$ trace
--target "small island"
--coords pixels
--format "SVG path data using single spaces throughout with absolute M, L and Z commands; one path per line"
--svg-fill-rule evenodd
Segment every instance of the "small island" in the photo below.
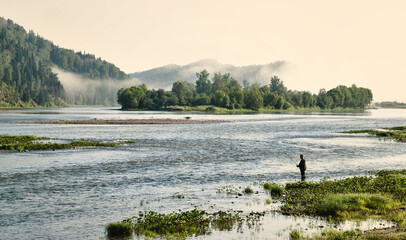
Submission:
M 271 77 L 270 84 L 261 86 L 257 83 L 251 84 L 244 80 L 242 85 L 228 73 L 227 74 L 215 73 L 213 78 L 209 81 L 209 73 L 205 70 L 195 74 L 197 78 L 195 84 L 187 81 L 178 81 L 173 84 L 171 91 L 148 89 L 145 84 L 128 88 L 121 88 L 117 94 L 119 103 L 123 110 L 166 110 L 189 111 L 232 112 L 244 112 L 249 111 L 253 112 L 292 111 L 308 110 L 313 111 L 327 110 L 360 109 L 362 110 L 369 106 L 373 98 L 373 95 L 370 89 L 355 86 L 347 87 L 341 85 L 335 88 L 329 90 L 321 89 L 318 94 L 313 94 L 307 91 L 299 91 L 289 90 L 284 86 L 283 81 L 276 76 Z

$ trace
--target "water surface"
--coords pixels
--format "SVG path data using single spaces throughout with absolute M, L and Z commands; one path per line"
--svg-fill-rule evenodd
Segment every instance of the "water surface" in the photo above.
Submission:
M 174 211 L 197 208 L 211 212 L 222 210 L 267 211 L 277 208 L 275 204 L 265 205 L 265 200 L 270 197 L 262 190 L 260 183 L 265 182 L 285 183 L 299 180 L 300 175 L 291 158 L 298 162 L 302 152 L 308 160 L 308 181 L 316 181 L 326 177 L 339 178 L 365 174 L 367 170 L 388 169 L 406 169 L 406 149 L 404 144 L 363 135 L 337 133 L 346 130 L 389 127 L 406 125 L 406 110 L 382 109 L 359 113 L 217 115 L 209 115 L 194 113 L 150 112 L 125 112 L 107 108 L 67 108 L 63 109 L 42 109 L 32 113 L 0 113 L 0 134 L 41 136 L 65 140 L 88 140 L 95 141 L 136 140 L 137 144 L 129 144 L 114 148 L 97 148 L 23 152 L 0 152 L 0 239 L 103 239 L 105 225 L 109 222 L 118 221 L 137 215 L 139 211 L 150 210 L 168 213 Z M 48 125 L 26 124 L 21 122 L 39 120 L 116 119 L 185 118 L 187 115 L 195 119 L 218 119 L 231 121 L 226 123 L 182 125 Z M 288 225 L 308 224 L 304 218 L 297 219 L 276 214 L 267 214 L 259 230 L 247 230 L 242 233 L 233 232 L 216 232 L 199 238 L 216 239 L 224 237 L 238 239 L 254 238 L 269 239 L 286 238 Z M 259 194 L 239 197 L 226 194 L 224 189 L 233 188 L 240 191 L 249 185 Z

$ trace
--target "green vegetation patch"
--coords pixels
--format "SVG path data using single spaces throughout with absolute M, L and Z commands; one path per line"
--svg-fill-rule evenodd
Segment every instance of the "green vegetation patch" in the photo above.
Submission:
M 246 194 L 252 194 L 254 191 L 253 192 L 252 188 L 248 187 L 246 187 L 243 192 Z
M 406 126 L 397 126 L 399 127 L 388 128 L 385 130 L 373 130 L 369 129 L 365 130 L 353 130 L 341 132 L 342 133 L 352 133 L 356 134 L 361 133 L 367 133 L 371 135 L 375 135 L 377 137 L 385 137 L 393 139 L 399 142 L 406 142 Z
M 84 141 L 74 141 L 68 144 L 63 143 L 41 142 L 41 140 L 49 140 L 49 138 L 32 136 L 33 135 L 23 135 L 19 136 L 5 135 L 0 135 L 0 150 L 14 150 L 21 151 L 32 150 L 65 149 L 75 147 L 114 147 L 119 145 L 112 143 L 107 143 Z
M 82 141 L 75 141 L 71 143 L 71 146 L 78 147 L 114 147 L 118 146 L 117 144 L 113 143 L 104 143 L 100 142 Z
M 195 209 L 191 211 L 175 212 L 168 214 L 159 213 L 152 211 L 144 212 L 140 212 L 138 216 L 125 220 L 120 223 L 111 223 L 106 227 L 107 235 L 129 235 L 127 231 L 127 226 L 130 226 L 131 234 L 141 235 L 149 237 L 182 238 L 190 236 L 196 236 L 210 233 L 211 229 L 222 230 L 231 230 L 235 224 L 241 224 L 245 220 L 237 213 L 220 211 L 215 213 L 209 213 Z M 110 226 L 115 225 L 125 225 L 125 227 L 120 228 L 120 232 L 111 233 L 112 230 Z M 117 228 L 113 228 L 114 232 Z
M 282 196 L 284 189 L 282 187 L 275 183 L 264 183 L 263 188 L 264 186 L 264 189 L 270 192 L 272 197 L 278 198 Z
M 132 234 L 132 228 L 130 223 L 123 221 L 122 222 L 114 223 L 110 223 L 106 226 L 107 236 L 110 237 L 123 237 L 128 236 Z
M 356 177 L 338 180 L 323 180 L 319 182 L 304 182 L 290 183 L 286 184 L 286 194 L 283 200 L 284 204 L 281 208 L 282 213 L 297 215 L 324 216 L 335 220 L 354 219 L 365 219 L 368 217 L 380 215 L 388 215 L 389 213 L 401 208 L 405 204 L 406 198 L 406 170 L 399 171 L 393 170 L 391 171 L 381 171 L 372 173 L 376 176 Z

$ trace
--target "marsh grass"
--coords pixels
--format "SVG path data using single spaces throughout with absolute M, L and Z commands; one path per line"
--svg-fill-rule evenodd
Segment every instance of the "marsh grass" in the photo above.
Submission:
M 49 138 L 42 137 L 38 137 L 30 135 L 15 136 L 9 135 L 0 135 L 0 150 L 11 150 L 9 151 L 15 150 L 19 151 L 34 150 L 65 149 L 75 147 L 114 147 L 119 145 L 112 143 L 107 143 L 84 141 L 74 141 L 68 144 L 62 143 L 42 142 L 39 140 L 49 140 Z
M 281 207 L 281 211 L 287 214 L 298 215 L 323 216 L 334 220 L 359 219 L 365 219 L 372 216 L 386 216 L 397 209 L 404 207 L 406 198 L 406 171 L 385 171 L 373 172 L 374 176 L 355 177 L 338 180 L 323 180 L 319 182 L 299 182 L 286 184 L 286 194 L 283 200 L 285 204 Z
M 298 240 L 302 239 L 302 238 L 299 231 L 295 229 L 296 230 L 292 230 L 289 235 L 290 239 L 291 240 Z
M 107 236 L 110 237 L 121 237 L 130 236 L 132 233 L 132 228 L 130 223 L 123 221 L 121 222 L 113 223 L 109 223 L 106 227 Z
M 73 141 L 70 145 L 74 147 L 114 147 L 118 146 L 117 144 L 113 143 L 104 143 L 100 142 L 82 141 Z
M 324 198 L 320 204 L 318 211 L 316 213 L 321 216 L 330 216 L 334 218 L 342 218 L 363 219 L 365 215 L 379 214 L 380 213 L 385 212 L 390 209 L 394 209 L 401 206 L 400 202 L 393 199 L 388 195 L 365 193 L 349 193 L 345 194 L 329 194 Z
M 253 188 L 247 187 L 242 191 L 246 194 L 252 194 L 254 191 L 251 189 Z
M 284 189 L 282 187 L 275 183 L 264 183 L 263 187 L 264 187 L 265 190 L 270 192 L 272 197 L 279 198 L 282 196 Z
M 122 221 L 131 226 L 131 230 L 137 235 L 141 235 L 149 237 L 155 237 L 160 236 L 166 238 L 184 238 L 190 236 L 195 236 L 207 234 L 213 229 L 219 230 L 221 231 L 234 229 L 235 223 L 242 224 L 243 220 L 239 215 L 239 213 L 234 213 L 226 211 L 220 211 L 212 214 L 195 209 L 191 211 L 175 212 L 168 214 L 163 214 L 152 211 L 144 212 L 140 212 L 138 216 L 134 216 L 133 218 Z
M 361 133 L 367 133 L 371 135 L 375 135 L 377 137 L 390 138 L 395 140 L 399 142 L 406 142 L 406 126 L 397 126 L 399 127 L 386 128 L 386 130 L 373 130 L 369 129 L 365 130 L 355 130 L 340 132 L 343 133 L 352 133 L 356 134 Z

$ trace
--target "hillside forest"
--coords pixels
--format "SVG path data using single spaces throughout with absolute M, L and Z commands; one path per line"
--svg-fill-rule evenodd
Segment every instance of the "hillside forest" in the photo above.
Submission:
M 175 106 L 193 107 L 200 106 L 213 106 L 228 109 L 249 109 L 253 110 L 270 109 L 286 110 L 291 109 L 364 109 L 370 104 L 373 98 L 371 90 L 353 85 L 351 87 L 341 86 L 328 90 L 321 89 L 318 94 L 313 94 L 307 91 L 299 91 L 289 90 L 284 85 L 283 81 L 276 76 L 271 77 L 269 85 L 250 84 L 248 81 L 243 81 L 242 85 L 229 74 L 215 73 L 210 81 L 208 71 L 204 70 L 196 74 L 197 79 L 195 84 L 185 81 L 174 81 L 171 91 L 149 89 L 144 85 L 135 86 L 128 88 L 123 88 L 118 91 L 117 95 L 119 104 L 125 109 L 137 109 L 154 110 L 169 109 Z
M 22 27 L 12 21 L 0 17 L 0 107 L 10 107 L 63 106 L 67 104 L 87 104 L 92 105 L 105 104 L 105 99 L 97 96 L 89 97 L 85 95 L 68 96 L 57 75 L 51 71 L 54 66 L 64 71 L 80 74 L 83 78 L 92 79 L 99 81 L 108 81 L 111 79 L 129 79 L 128 75 L 112 64 L 98 58 L 93 55 L 66 49 L 57 46 L 50 41 L 45 39 L 31 31 L 28 32 Z

